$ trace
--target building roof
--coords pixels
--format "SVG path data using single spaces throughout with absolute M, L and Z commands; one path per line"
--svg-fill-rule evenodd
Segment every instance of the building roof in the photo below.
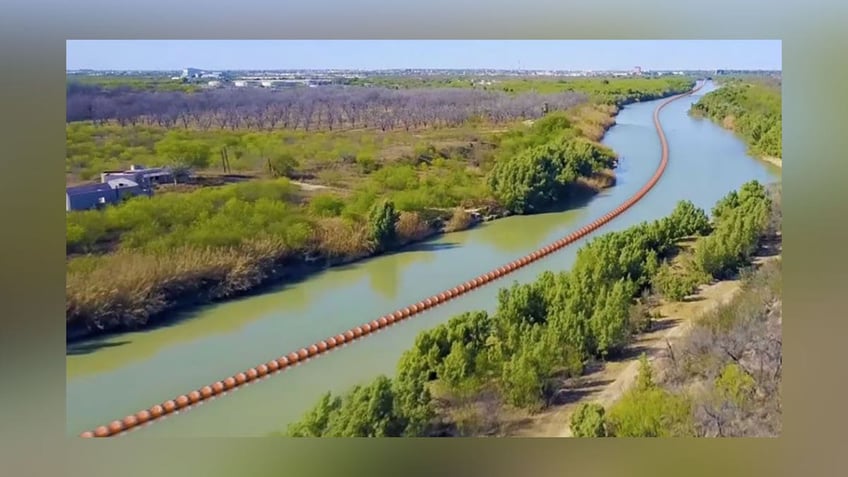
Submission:
M 95 184 L 88 184 L 70 187 L 66 187 L 66 193 L 69 195 L 78 195 L 92 193 L 111 191 L 112 187 L 107 183 L 97 183 Z
M 107 184 L 114 188 L 119 187 L 139 187 L 138 183 L 132 180 L 125 178 L 117 178 L 111 179 L 106 181 Z

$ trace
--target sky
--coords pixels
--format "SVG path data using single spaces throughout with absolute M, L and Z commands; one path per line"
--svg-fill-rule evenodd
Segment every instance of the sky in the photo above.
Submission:
M 614 70 L 628 70 L 640 65 L 643 70 L 755 69 L 778 70 L 782 68 L 781 41 L 777 40 L 67 40 L 66 45 L 66 69 L 71 70 L 83 69 L 106 70 L 179 70 L 190 67 L 207 70 L 274 69 L 393 69 L 408 68 L 459 69 Z

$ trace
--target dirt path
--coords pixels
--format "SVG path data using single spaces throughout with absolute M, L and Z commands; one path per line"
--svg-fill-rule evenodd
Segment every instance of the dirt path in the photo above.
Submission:
M 564 403 L 532 416 L 522 416 L 523 425 L 514 427 L 510 435 L 517 437 L 571 437 L 569 422 L 570 416 L 579 405 L 585 402 L 595 402 L 607 408 L 620 398 L 636 379 L 639 368 L 639 357 L 643 352 L 647 354 L 649 361 L 653 361 L 664 353 L 668 345 L 686 334 L 692 324 L 693 318 L 700 316 L 721 304 L 729 302 L 740 289 L 741 282 L 737 280 L 728 280 L 702 287 L 698 294 L 683 302 L 664 303 L 657 308 L 662 318 L 654 320 L 653 331 L 639 336 L 622 358 L 597 365 L 575 383 L 565 394 Z M 754 263 L 760 263 L 776 257 L 758 258 Z

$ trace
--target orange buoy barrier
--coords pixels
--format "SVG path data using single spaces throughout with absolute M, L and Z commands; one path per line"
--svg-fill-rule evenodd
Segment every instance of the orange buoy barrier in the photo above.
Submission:
M 452 299 L 458 297 L 540 259 L 571 244 L 614 219 L 642 199 L 657 183 L 665 171 L 668 161 L 668 143 L 659 120 L 659 113 L 669 103 L 692 94 L 703 87 L 703 83 L 688 92 L 668 98 L 658 105 L 653 114 L 653 121 L 661 143 L 661 162 L 653 176 L 639 191 L 627 200 L 599 218 L 564 237 L 527 255 L 442 292 L 375 320 L 356 327 L 263 364 L 199 389 L 134 414 L 80 434 L 84 438 L 113 436 L 130 430 L 192 405 L 241 386 L 260 377 L 281 371 L 292 365 L 327 352 L 333 349 L 427 310 Z

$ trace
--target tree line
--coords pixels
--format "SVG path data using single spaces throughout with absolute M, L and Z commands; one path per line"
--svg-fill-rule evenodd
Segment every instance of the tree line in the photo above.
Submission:
M 687 263 L 706 280 L 718 278 L 732 266 L 746 263 L 755 245 L 768 226 L 768 216 L 759 213 L 770 209 L 771 199 L 762 185 L 751 181 L 719 202 L 710 221 L 705 212 L 682 200 L 668 217 L 597 237 L 579 250 L 576 261 L 570 272 L 545 272 L 530 284 L 515 284 L 499 291 L 497 309 L 492 315 L 482 311 L 464 313 L 418 336 L 413 347 L 402 355 L 394 378 L 380 376 L 371 383 L 360 385 L 341 397 L 328 393 L 301 420 L 290 425 L 286 432 L 292 436 L 422 436 L 438 434 L 446 426 L 456 426 L 440 403 L 447 396 L 471 396 L 492 388 L 506 405 L 533 410 L 550 405 L 563 379 L 580 375 L 588 359 L 619 354 L 646 325 L 646 316 L 633 300 L 652 289 L 658 271 L 677 254 L 676 244 L 686 236 L 699 236 L 694 259 Z
M 587 101 L 587 95 L 575 92 L 545 95 L 529 94 L 516 95 L 461 89 L 390 90 L 392 89 L 330 86 L 315 88 L 296 88 L 285 90 L 246 88 L 208 90 L 195 93 L 142 91 L 126 88 L 106 89 L 91 85 L 69 84 L 67 88 L 67 121 L 116 121 L 122 125 L 156 125 L 169 128 L 242 129 L 270 130 L 274 129 L 329 130 L 351 128 L 377 128 L 383 131 L 437 126 L 456 127 L 474 118 L 481 118 L 496 123 L 543 116 L 545 104 L 551 110 L 564 110 Z
M 143 125 L 208 129 L 254 129 L 333 130 L 351 128 L 376 128 L 384 131 L 428 127 L 455 127 L 471 120 L 480 119 L 498 124 L 521 119 L 535 119 L 550 111 L 564 110 L 589 101 L 612 104 L 649 100 L 689 90 L 694 82 L 689 78 L 663 78 L 659 79 L 605 79 L 548 81 L 532 80 L 513 82 L 502 90 L 493 90 L 435 85 L 404 89 L 376 87 L 330 85 L 314 88 L 269 89 L 249 88 L 232 88 L 205 90 L 194 92 L 143 90 L 126 86 L 111 87 L 73 82 L 66 85 L 67 121 L 117 122 L 125 126 Z

